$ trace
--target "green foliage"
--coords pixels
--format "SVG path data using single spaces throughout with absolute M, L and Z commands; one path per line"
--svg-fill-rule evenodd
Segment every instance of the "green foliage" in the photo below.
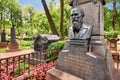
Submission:
M 15 69 L 14 70 L 14 74 L 17 75 L 22 72 L 19 71 L 23 70 L 23 69 L 28 71 L 29 69 L 29 65 L 28 64 L 24 64 L 24 61 L 22 60 L 20 60 L 20 67 L 19 67 Z
M 111 10 L 106 7 L 104 7 L 104 30 L 107 31 L 111 31 L 112 29 L 112 10 Z
M 26 37 L 22 40 L 29 41 L 33 40 L 32 39 L 31 37 Z
M 66 41 L 59 41 L 57 42 L 52 43 L 48 46 L 48 50 L 55 49 L 60 49 L 61 50 L 63 48 Z M 53 52 L 55 51 L 52 52 L 48 54 L 47 55 L 47 62 L 54 60 L 58 58 L 58 52 Z
M 0 53 L 5 52 L 6 52 L 6 48 L 0 48 Z
M 114 2 L 116 2 L 116 4 L 117 2 L 116 9 L 115 8 L 116 7 L 111 7 L 113 8 L 114 8 L 114 9 L 114 10 L 109 8 L 105 6 L 104 9 L 104 30 L 106 31 L 110 31 L 114 29 L 115 28 L 115 30 L 120 30 L 120 9 L 118 5 L 120 4 L 120 0 L 107 0 L 107 2 L 106 0 L 107 4 L 112 5 L 114 4 L 115 6 Z M 115 17 L 114 23 L 113 21 L 113 17 Z M 112 26 L 113 22 L 115 25 L 115 26 Z M 115 9 L 117 11 L 114 12 Z M 115 27 L 113 28 L 111 27 Z
M 17 0 L 0 0 L 0 15 L 2 18 L 0 20 L 0 30 L 1 28 L 1 27 L 5 29 L 6 29 L 6 34 L 9 35 L 10 35 L 10 30 L 9 30 L 12 26 L 13 24 L 17 25 L 15 26 L 16 30 L 16 35 L 18 36 L 22 36 L 25 32 L 26 34 L 26 36 L 33 36 L 41 34 L 48 34 L 52 33 L 50 27 L 50 26 L 47 19 L 45 12 L 43 12 L 39 10 L 35 10 L 32 5 L 26 5 L 24 6 L 19 4 Z M 56 28 L 58 29 L 56 30 L 60 33 L 60 4 L 59 2 L 57 3 L 56 4 L 54 0 L 50 0 L 48 3 L 50 13 Z M 66 36 L 68 35 L 68 29 L 70 25 L 70 12 L 71 8 L 68 4 L 68 0 L 65 0 L 64 9 L 64 22 L 63 26 L 64 25 L 63 29 Z M 12 18 L 11 16 L 12 14 Z
M 30 48 L 30 47 L 32 44 L 33 43 L 32 40 L 30 41 L 22 41 L 19 45 L 21 50 L 31 49 Z
M 48 46 L 48 50 L 55 49 L 62 49 L 63 48 L 66 41 L 60 41 L 52 43 Z
M 118 34 L 120 34 L 120 32 L 118 31 L 108 31 L 110 32 L 105 32 L 105 35 L 104 36 L 106 39 L 111 38 L 117 38 Z
M 22 46 L 30 46 L 32 43 L 32 41 L 23 41 L 23 42 L 19 44 Z
M 54 60 L 58 58 L 58 52 L 52 52 L 48 54 L 47 55 L 47 62 L 53 61 Z

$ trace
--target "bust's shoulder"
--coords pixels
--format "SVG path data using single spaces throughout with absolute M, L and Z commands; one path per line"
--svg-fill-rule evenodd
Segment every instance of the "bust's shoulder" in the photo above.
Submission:
M 93 27 L 93 25 L 89 23 L 83 23 L 84 26 L 89 27 Z

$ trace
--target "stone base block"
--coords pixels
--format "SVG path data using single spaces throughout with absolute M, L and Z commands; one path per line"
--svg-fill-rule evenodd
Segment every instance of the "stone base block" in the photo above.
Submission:
M 20 51 L 19 46 L 16 42 L 14 43 L 9 43 L 6 50 L 7 52 L 11 52 Z
M 47 73 L 46 80 L 84 80 L 82 79 L 67 73 L 59 70 L 55 68 L 48 70 Z
M 0 42 L 0 48 L 4 48 L 7 47 L 7 42 Z
M 120 69 L 116 69 L 114 75 L 113 73 L 114 77 L 114 80 L 120 80 Z

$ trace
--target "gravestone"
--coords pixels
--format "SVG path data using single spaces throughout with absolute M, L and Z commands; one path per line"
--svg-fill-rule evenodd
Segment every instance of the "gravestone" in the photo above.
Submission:
M 11 39 L 10 41 L 11 43 L 14 42 L 12 43 L 16 42 L 16 37 L 15 28 L 13 26 L 11 29 L 11 35 L 10 33 Z
M 39 35 L 35 38 L 35 41 L 34 41 L 34 53 L 33 54 L 38 53 L 38 56 L 36 56 L 35 55 L 30 57 L 29 62 L 31 64 L 35 65 L 41 62 L 47 62 L 45 59 L 46 59 L 46 54 L 42 52 L 40 53 L 40 51 L 47 50 L 48 47 L 51 43 L 53 43 L 53 42 L 57 42 L 58 40 L 60 40 L 60 37 L 58 37 L 57 35 L 50 35 L 50 34 L 41 34 Z M 39 56 L 39 57 L 38 57 Z M 34 58 L 33 58 L 34 57 Z
M 6 42 L 6 35 L 5 30 L 2 30 L 1 37 L 1 42 Z
M 73 1 L 78 1 L 77 4 L 78 4 L 77 6 L 78 8 L 83 10 L 85 15 L 82 21 L 93 25 L 93 30 L 91 34 L 91 36 L 88 42 L 90 43 L 86 44 L 81 44 L 81 41 L 84 39 L 86 40 L 86 38 L 82 38 L 76 40 L 76 37 L 74 40 L 74 38 L 67 41 L 63 49 L 59 54 L 57 62 L 55 69 L 52 69 L 47 72 L 47 75 L 46 80 L 67 80 L 69 79 L 67 78 L 72 77 L 69 80 L 75 80 L 73 77 L 73 76 L 76 77 L 76 80 L 117 80 L 114 77 L 115 70 L 112 55 L 107 47 L 107 45 L 105 41 L 104 40 L 104 35 L 103 31 L 104 31 L 103 25 L 104 27 L 103 8 L 102 1 L 104 0 L 75 0 Z M 74 9 L 76 6 L 73 5 Z M 72 45 L 71 42 L 74 42 Z M 55 73 L 59 73 L 60 74 L 55 74 Z M 83 34 L 84 36 L 84 32 L 83 30 Z M 86 35 L 86 30 L 85 33 Z M 76 44 L 77 43 L 79 44 Z M 65 73 L 67 74 L 64 74 Z
M 45 34 L 41 34 L 39 35 L 35 38 L 34 45 L 34 51 L 37 51 L 46 50 L 51 43 L 56 42 L 59 40 L 61 40 L 59 39 L 61 38 L 56 35 Z
M 10 42 L 8 44 L 6 51 L 9 52 L 20 51 L 18 43 L 16 41 L 16 35 L 14 26 L 15 26 L 14 24 L 13 27 L 11 29 L 11 35 L 10 33 L 11 38 Z
M 1 37 L 0 48 L 7 47 L 6 36 L 5 30 L 2 30 Z

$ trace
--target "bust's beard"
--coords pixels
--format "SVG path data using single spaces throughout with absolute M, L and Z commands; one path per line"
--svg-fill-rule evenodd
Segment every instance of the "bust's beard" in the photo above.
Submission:
M 73 24 L 73 30 L 74 34 L 76 31 L 78 33 L 80 30 L 80 26 L 78 21 L 74 21 Z

